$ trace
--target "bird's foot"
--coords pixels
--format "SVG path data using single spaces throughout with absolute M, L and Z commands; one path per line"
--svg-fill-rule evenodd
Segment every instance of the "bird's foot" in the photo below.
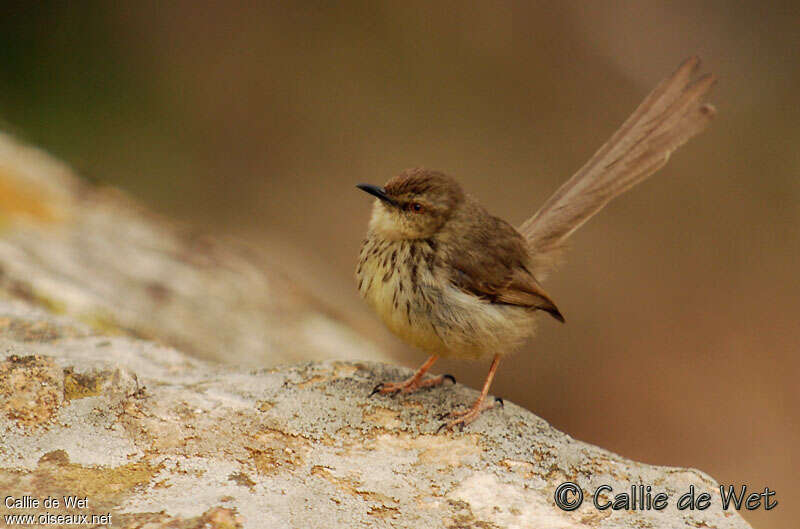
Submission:
M 395 395 L 399 393 L 406 394 L 411 393 L 423 388 L 434 387 L 442 384 L 447 379 L 451 380 L 455 385 L 455 379 L 451 374 L 446 374 L 423 380 L 420 377 L 414 376 L 402 382 L 383 382 L 375 386 L 369 396 L 372 396 L 377 393 L 384 395 L 389 394 Z
M 471 407 L 466 410 L 460 411 L 453 411 L 440 415 L 439 419 L 452 418 L 454 419 L 444 423 L 437 429 L 437 433 L 444 429 L 453 431 L 457 426 L 461 432 L 466 426 L 472 422 L 484 411 L 497 407 L 504 407 L 504 402 L 502 398 L 497 397 L 490 402 L 486 403 L 484 397 L 480 396 Z

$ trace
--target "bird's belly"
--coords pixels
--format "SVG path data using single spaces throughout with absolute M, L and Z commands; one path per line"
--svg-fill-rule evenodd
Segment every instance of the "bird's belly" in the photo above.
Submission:
M 532 336 L 535 330 L 536 313 L 528 308 L 512 305 L 492 303 L 448 285 L 441 293 L 441 301 L 434 312 L 438 331 L 447 347 L 441 354 L 445 356 L 480 359 L 490 358 L 497 354 L 505 355 L 512 352 Z
M 512 351 L 533 334 L 534 311 L 517 306 L 491 303 L 436 279 L 432 268 L 424 259 L 410 260 L 406 246 L 401 246 L 362 256 L 357 273 L 360 293 L 393 333 L 408 343 L 421 349 L 427 353 L 450 357 L 477 359 L 491 358 L 494 354 L 505 354 Z M 394 259 L 387 257 L 387 252 L 394 252 Z

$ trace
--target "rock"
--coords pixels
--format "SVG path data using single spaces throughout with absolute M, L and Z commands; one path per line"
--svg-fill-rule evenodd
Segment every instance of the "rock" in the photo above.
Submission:
M 87 498 L 83 508 L 3 508 L 3 514 L 106 515 L 112 527 L 205 527 L 296 528 L 349 527 L 436 528 L 698 528 L 728 529 L 749 527 L 735 511 L 722 511 L 716 483 L 697 470 L 647 466 L 573 439 L 513 403 L 487 412 L 462 432 L 438 433 L 437 415 L 472 401 L 478 393 L 461 385 L 445 386 L 405 397 L 366 397 L 377 382 L 407 377 L 411 371 L 379 363 L 328 361 L 267 369 L 244 369 L 205 363 L 164 345 L 125 336 L 105 336 L 89 325 L 16 301 L 0 301 L 0 322 L 4 329 L 0 343 L 0 491 L 13 498 Z M 591 491 L 606 483 L 617 493 L 641 483 L 670 494 L 666 510 L 597 510 L 591 506 Z M 587 501 L 576 511 L 563 511 L 554 504 L 555 487 L 569 480 L 582 486 Z M 708 510 L 676 510 L 676 499 L 690 488 L 711 494 L 712 504 Z
M 0 132 L 0 292 L 86 323 L 98 332 L 147 338 L 165 343 L 202 358 L 242 365 L 263 366 L 286 362 L 340 358 L 368 358 L 388 360 L 389 356 L 352 329 L 336 312 L 306 291 L 268 254 L 235 241 L 199 235 L 144 210 L 117 191 L 92 185 L 76 177 L 69 168 L 39 150 L 22 144 Z
M 56 526 L 271 528 L 365 527 L 474 529 L 675 528 L 733 529 L 749 527 L 734 510 L 722 511 L 716 483 L 696 470 L 647 466 L 574 440 L 512 402 L 486 413 L 463 432 L 438 432 L 440 414 L 473 401 L 477 392 L 462 386 L 446 386 L 403 397 L 367 397 L 378 381 L 404 379 L 411 371 L 383 364 L 355 360 L 387 358 L 265 256 L 237 243 L 193 235 L 145 211 L 116 192 L 88 185 L 47 155 L 0 134 L 0 515 L 32 515 L 25 525 Z M 619 494 L 641 483 L 670 496 L 665 510 L 597 510 L 591 504 L 592 491 L 607 483 Z M 579 484 L 587 501 L 575 511 L 563 511 L 555 505 L 555 489 L 568 480 Z M 676 501 L 692 487 L 713 497 L 708 510 L 677 510 Z M 259 370 L 243 367 L 295 362 L 299 359 L 318 361 Z M 9 527 L 25 521 L 4 519 Z

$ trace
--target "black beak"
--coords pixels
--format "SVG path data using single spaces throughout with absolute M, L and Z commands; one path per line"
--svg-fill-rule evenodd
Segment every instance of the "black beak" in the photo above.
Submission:
M 356 187 L 392 205 L 397 205 L 396 201 L 387 195 L 383 189 L 377 186 L 366 184 L 361 183 L 356 185 Z

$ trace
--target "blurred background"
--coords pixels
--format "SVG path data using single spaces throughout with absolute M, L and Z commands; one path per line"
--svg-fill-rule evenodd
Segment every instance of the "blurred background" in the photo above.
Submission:
M 235 236 L 265 248 L 360 331 L 393 352 L 399 363 L 415 368 L 425 357 L 391 337 L 357 297 L 352 276 L 372 201 L 353 187 L 356 182 L 381 183 L 404 168 L 423 165 L 453 174 L 493 212 L 518 225 L 605 141 L 654 85 L 694 53 L 720 78 L 711 98 L 719 112 L 711 128 L 680 150 L 656 177 L 615 202 L 576 234 L 566 264 L 546 285 L 568 320 L 564 327 L 546 318 L 538 337 L 501 366 L 492 393 L 525 406 L 570 435 L 644 462 L 701 468 L 722 483 L 777 490 L 778 508 L 743 514 L 757 528 L 789 527 L 800 515 L 794 481 L 800 466 L 800 419 L 797 381 L 800 365 L 800 6 L 797 2 L 643 2 L 372 2 L 252 4 L 188 2 L 39 3 L 5 8 L 0 21 L 0 116 L 3 128 L 63 158 L 87 178 L 123 188 L 156 211 L 211 232 Z M 443 361 L 435 371 L 452 373 L 462 382 L 480 388 L 488 365 Z

